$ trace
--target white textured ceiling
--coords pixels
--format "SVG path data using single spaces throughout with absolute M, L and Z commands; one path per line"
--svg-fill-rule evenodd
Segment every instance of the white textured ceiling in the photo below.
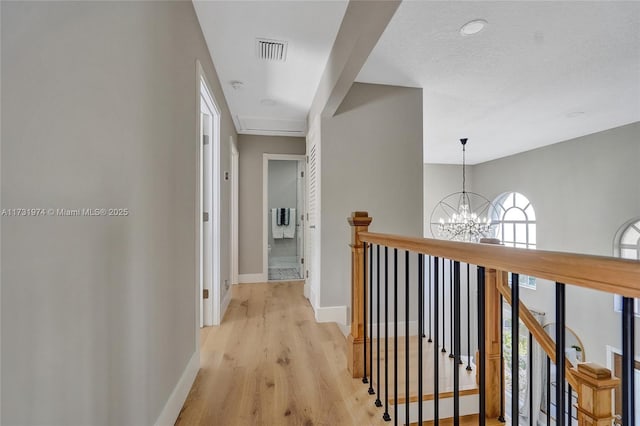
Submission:
M 300 136 L 306 135 L 306 118 L 347 6 L 347 0 L 333 1 L 194 1 L 194 6 L 221 83 L 238 132 L 252 134 L 274 134 Z M 256 57 L 256 37 L 288 41 L 287 61 L 281 63 L 261 61 Z M 234 80 L 242 81 L 245 87 L 235 91 L 229 83 Z M 274 100 L 276 105 L 265 105 L 260 102 L 264 99 Z
M 640 2 L 567 2 L 403 1 L 359 75 L 357 81 L 424 88 L 424 161 L 432 163 L 459 163 L 461 159 L 459 138 L 468 137 L 467 158 L 472 163 L 478 163 L 634 122 L 640 121 Z M 479 18 L 488 21 L 487 27 L 477 35 L 462 37 L 458 31 L 465 22 Z

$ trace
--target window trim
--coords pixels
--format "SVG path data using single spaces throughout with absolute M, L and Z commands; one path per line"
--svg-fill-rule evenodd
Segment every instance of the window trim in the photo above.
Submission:
M 623 258 L 621 255 L 622 249 L 630 249 L 636 251 L 636 259 L 640 261 L 640 235 L 639 235 L 635 245 L 627 244 L 622 244 L 622 240 L 630 229 L 633 229 L 640 234 L 640 217 L 634 217 L 626 222 L 618 228 L 614 237 L 613 244 L 613 251 L 614 257 Z M 622 313 L 622 297 L 619 295 L 614 295 L 613 304 L 614 313 Z M 634 313 L 636 317 L 640 317 L 640 299 L 634 299 Z

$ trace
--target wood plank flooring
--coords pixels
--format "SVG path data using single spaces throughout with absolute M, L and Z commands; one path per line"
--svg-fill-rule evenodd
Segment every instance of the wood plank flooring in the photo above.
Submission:
M 443 399 L 453 396 L 453 378 L 455 366 L 453 359 L 449 357 L 449 353 L 442 353 L 437 349 L 436 353 L 439 358 L 439 397 Z M 434 362 L 434 345 L 423 338 L 423 401 L 433 400 L 434 380 L 433 368 Z M 409 358 L 410 370 L 409 383 L 410 387 L 409 396 L 409 402 L 418 402 L 418 336 L 409 336 Z M 398 401 L 401 405 L 406 402 L 405 387 L 406 380 L 405 369 L 406 361 L 405 336 L 398 336 Z M 466 371 L 466 364 L 458 365 L 460 381 L 460 396 L 478 394 L 478 387 L 476 381 L 476 370 Z M 389 356 L 388 368 L 389 384 L 389 403 L 394 404 L 392 393 L 394 382 L 394 340 L 391 336 L 388 340 Z M 377 391 L 378 368 L 377 357 L 377 339 L 373 339 L 373 380 L 374 386 Z M 384 389 L 385 383 L 384 349 L 385 343 L 384 339 L 380 339 L 381 356 L 380 361 L 380 379 L 381 389 Z
M 339 426 L 390 425 L 382 420 L 383 409 L 374 406 L 375 396 L 367 393 L 368 386 L 359 379 L 352 379 L 346 369 L 346 340 L 335 323 L 320 324 L 315 321 L 312 308 L 303 294 L 303 281 L 237 285 L 232 287 L 232 300 L 221 326 L 204 328 L 201 332 L 201 368 L 176 423 L 181 426 L 214 425 L 234 426 L 323 425 Z M 425 354 L 425 389 L 430 389 L 430 370 L 432 355 Z M 411 338 L 411 366 L 416 367 L 415 338 Z M 462 370 L 461 377 L 467 381 L 465 388 L 472 389 L 470 378 L 474 375 Z M 463 425 L 477 424 L 477 416 L 464 419 Z M 442 359 L 443 370 L 451 370 L 452 361 Z M 443 391 L 448 390 L 443 382 Z M 412 390 L 416 384 L 411 381 Z
M 233 299 L 221 326 L 202 329 L 201 337 L 201 368 L 176 424 L 189 426 L 203 425 L 389 425 L 382 420 L 383 410 L 375 407 L 365 385 L 358 379 L 352 379 L 346 369 L 346 345 L 345 338 L 334 323 L 316 324 L 310 304 L 303 296 L 303 282 L 282 283 L 245 284 L 232 287 Z

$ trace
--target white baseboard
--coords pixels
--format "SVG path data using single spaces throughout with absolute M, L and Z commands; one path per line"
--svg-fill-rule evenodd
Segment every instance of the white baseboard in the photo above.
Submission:
M 409 335 L 414 336 L 418 334 L 418 321 L 409 321 Z M 398 324 L 398 336 L 406 336 L 406 322 L 401 320 Z M 389 321 L 388 324 L 388 336 L 394 336 L 394 322 Z M 372 326 L 372 331 L 367 334 L 377 337 L 378 325 L 374 323 Z M 384 322 L 380 326 L 380 336 L 384 338 L 385 332 Z M 367 323 L 367 331 L 369 331 L 370 324 Z
M 309 301 L 310 299 L 310 288 L 309 284 L 305 281 L 304 286 L 304 295 Z
M 239 284 L 246 283 L 263 283 L 268 281 L 266 274 L 262 273 L 259 273 L 255 274 L 239 274 L 238 278 L 238 282 Z
M 224 318 L 224 316 L 229 306 L 231 299 L 231 289 L 229 288 L 226 293 L 222 302 L 221 309 L 220 317 L 220 321 L 221 323 Z
M 316 321 L 320 323 L 325 322 L 335 322 L 341 324 L 346 324 L 347 320 L 347 306 L 333 306 L 331 307 L 315 307 L 315 315 Z
M 350 334 L 350 325 L 346 324 L 338 323 L 336 323 L 338 327 L 342 333 L 345 337 Z
M 183 373 L 171 394 L 154 426 L 170 426 L 174 425 L 182 408 L 196 377 L 200 367 L 200 360 L 199 351 L 195 351 L 184 370 Z

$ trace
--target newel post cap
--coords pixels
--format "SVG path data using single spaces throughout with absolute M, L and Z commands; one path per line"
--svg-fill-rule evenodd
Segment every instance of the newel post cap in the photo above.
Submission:
M 357 226 L 364 226 L 368 227 L 372 221 L 372 219 L 366 211 L 356 211 L 352 212 L 351 216 L 347 219 L 350 225 L 354 227 Z

